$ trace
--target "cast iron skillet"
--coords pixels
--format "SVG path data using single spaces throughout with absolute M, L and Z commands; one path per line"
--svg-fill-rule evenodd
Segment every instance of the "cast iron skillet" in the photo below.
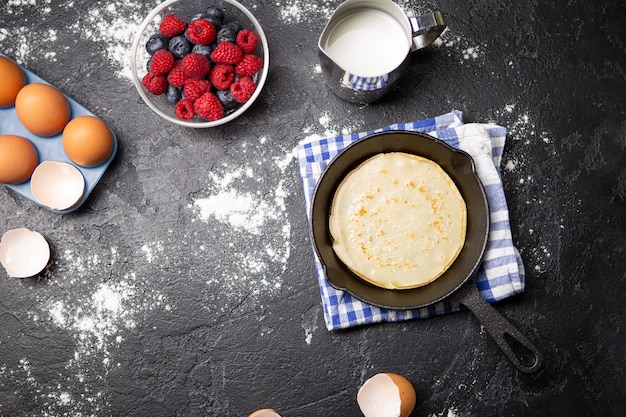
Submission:
M 430 305 L 448 297 L 459 302 L 471 310 L 491 335 L 516 368 L 525 373 L 533 373 L 541 367 L 542 355 L 535 345 L 479 295 L 475 280 L 475 275 L 481 263 L 489 230 L 489 213 L 487 200 L 481 183 L 475 171 L 473 160 L 467 153 L 453 148 L 441 141 L 421 133 L 404 131 L 391 131 L 370 135 L 349 145 L 331 161 L 320 178 L 316 187 L 311 208 L 311 224 L 314 248 L 323 266 L 330 285 L 344 291 L 369 304 L 388 309 L 412 309 Z M 347 174 L 367 159 L 377 154 L 388 152 L 406 152 L 427 158 L 439 164 L 454 181 L 466 202 L 467 210 L 467 222 L 466 241 L 458 257 L 448 270 L 430 284 L 413 289 L 397 290 L 386 289 L 372 285 L 351 272 L 339 259 L 332 248 L 333 241 L 330 233 L 328 220 L 333 197 L 339 184 Z

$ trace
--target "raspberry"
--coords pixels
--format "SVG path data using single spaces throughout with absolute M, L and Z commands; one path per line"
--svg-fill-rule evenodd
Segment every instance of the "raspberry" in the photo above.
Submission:
M 209 61 L 207 57 L 201 54 L 197 53 L 191 53 L 182 58 L 182 67 L 184 72 L 187 77 L 191 78 L 200 79 L 206 76 L 209 71 L 210 67 Z
M 184 97 L 194 102 L 198 99 L 211 88 L 210 80 L 187 79 L 184 84 L 183 91 Z
M 161 34 L 168 38 L 172 38 L 186 30 L 187 24 L 183 21 L 177 16 L 173 14 L 167 14 L 163 19 L 159 26 L 159 30 Z
M 250 77 L 242 77 L 231 85 L 230 90 L 234 99 L 239 103 L 244 103 L 248 101 L 253 94 L 256 89 L 256 85 Z
M 244 54 L 252 54 L 256 49 L 258 45 L 258 39 L 255 33 L 248 29 L 244 29 L 239 31 L 236 38 L 236 43 Z
M 167 91 L 168 85 L 166 77 L 162 75 L 156 75 L 149 72 L 142 78 L 142 83 L 146 88 L 149 92 L 155 95 L 159 95 L 163 94 Z
M 174 57 L 172 53 L 164 49 L 160 49 L 155 52 L 150 61 L 149 68 L 150 72 L 156 75 L 164 75 L 171 71 L 174 65 Z
M 207 92 L 194 102 L 194 109 L 195 113 L 207 120 L 213 121 L 221 119 L 224 115 L 224 111 L 222 105 L 219 100 L 212 92 Z
M 233 65 L 225 64 L 216 64 L 211 70 L 209 74 L 209 78 L 212 84 L 216 89 L 221 90 L 227 90 L 233 82 L 235 78 L 235 68 Z
M 175 109 L 175 114 L 179 119 L 184 120 L 192 120 L 195 115 L 194 106 L 192 101 L 186 98 L 184 98 L 177 102 Z
M 245 54 L 241 62 L 237 64 L 235 69 L 236 75 L 240 77 L 251 76 L 257 73 L 263 66 L 263 59 L 253 54 Z
M 187 78 L 183 69 L 182 66 L 175 66 L 170 72 L 167 76 L 167 80 L 169 84 L 175 87 L 180 88 L 184 86 L 185 81 Z
M 240 48 L 236 45 L 230 42 L 225 41 L 219 43 L 211 55 L 211 59 L 216 63 L 237 64 L 241 61 L 243 57 L 243 53 Z
M 198 18 L 190 23 L 187 29 L 186 34 L 188 39 L 195 44 L 207 45 L 210 44 L 216 40 L 216 29 L 213 23 L 203 18 Z

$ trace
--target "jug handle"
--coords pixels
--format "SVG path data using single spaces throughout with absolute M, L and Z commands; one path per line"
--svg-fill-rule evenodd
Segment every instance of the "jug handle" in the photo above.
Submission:
M 435 11 L 428 14 L 411 17 L 409 19 L 411 27 L 413 31 L 413 41 L 411 47 L 411 52 L 428 46 L 433 43 L 433 41 L 439 37 L 446 27 L 441 11 Z

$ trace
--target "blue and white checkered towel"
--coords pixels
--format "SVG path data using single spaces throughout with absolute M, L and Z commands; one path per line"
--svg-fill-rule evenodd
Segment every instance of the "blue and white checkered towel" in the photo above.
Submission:
M 346 72 L 342 81 L 345 86 L 357 91 L 366 91 L 377 90 L 382 88 L 387 85 L 389 78 L 388 74 L 380 76 L 372 77 L 362 77 L 351 74 Z
M 494 302 L 522 292 L 524 288 L 524 266 L 512 241 L 508 209 L 499 172 L 499 168 L 506 138 L 506 129 L 493 124 L 463 124 L 461 111 L 453 111 L 440 116 L 412 123 L 396 124 L 368 132 L 320 139 L 307 139 L 297 144 L 296 151 L 300 166 L 308 216 L 317 180 L 329 162 L 350 143 L 370 134 L 383 131 L 398 130 L 416 131 L 432 135 L 454 147 L 465 151 L 473 157 L 478 175 L 486 192 L 490 213 L 490 230 L 482 264 L 477 274 L 477 285 L 482 296 L 489 302 Z M 332 330 L 373 323 L 399 321 L 427 317 L 462 310 L 461 305 L 447 299 L 423 308 L 408 310 L 394 310 L 375 307 L 352 297 L 349 293 L 334 289 L 327 281 L 321 264 L 314 251 L 316 266 L 327 329 Z

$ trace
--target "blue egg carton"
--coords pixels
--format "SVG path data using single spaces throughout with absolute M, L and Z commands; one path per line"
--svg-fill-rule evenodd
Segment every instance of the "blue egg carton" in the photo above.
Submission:
M 80 171 L 85 181 L 85 189 L 82 197 L 74 206 L 63 210 L 54 210 L 38 202 L 32 193 L 30 180 L 17 184 L 7 184 L 4 186 L 25 198 L 55 213 L 64 214 L 78 209 L 87 199 L 114 158 L 118 147 L 116 134 L 112 131 L 114 145 L 111 154 L 105 162 L 95 167 L 83 167 L 72 162 L 64 151 L 62 143 L 62 132 L 53 136 L 44 137 L 33 134 L 23 126 L 16 114 L 15 106 L 0 109 L 0 136 L 9 134 L 23 137 L 29 140 L 35 147 L 38 153 L 40 163 L 46 161 L 54 161 L 70 163 Z M 76 117 L 86 115 L 95 116 L 92 112 L 66 95 L 71 110 L 70 120 Z M 25 75 L 27 83 L 41 83 L 52 85 L 20 65 Z M 0 56 L 6 56 L 0 52 Z

